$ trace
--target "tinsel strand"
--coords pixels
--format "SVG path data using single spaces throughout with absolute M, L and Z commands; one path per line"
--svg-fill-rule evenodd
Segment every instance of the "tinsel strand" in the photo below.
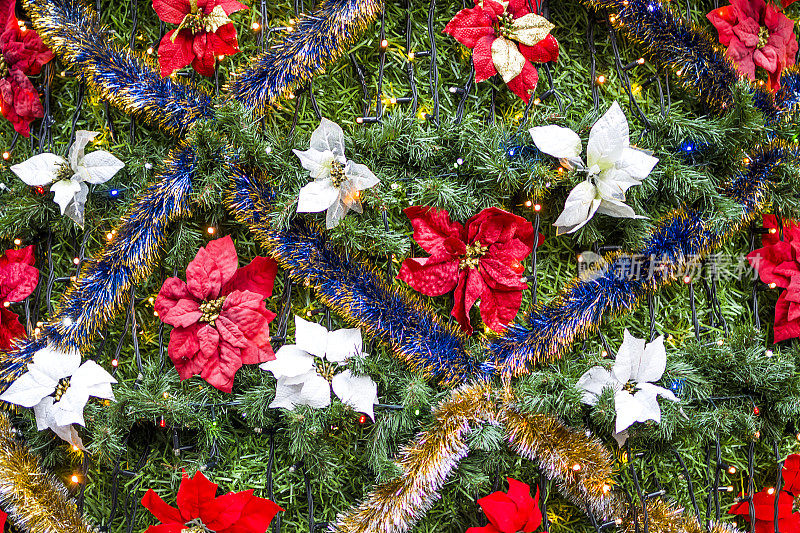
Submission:
M 85 262 L 75 282 L 65 293 L 50 322 L 45 324 L 39 337 L 24 341 L 10 352 L 0 354 L 0 382 L 9 383 L 25 370 L 33 355 L 43 344 L 48 343 L 64 348 L 85 349 L 102 327 L 120 311 L 130 298 L 131 290 L 150 274 L 166 241 L 171 223 L 178 219 L 190 216 L 190 197 L 196 161 L 193 148 L 183 144 L 171 152 L 158 175 L 155 183 L 147 188 L 118 227 L 116 234 L 99 257 Z
M 179 135 L 186 131 L 192 123 L 202 118 L 210 118 L 213 114 L 212 95 L 195 82 L 178 78 L 162 78 L 153 61 L 144 54 L 116 44 L 113 36 L 102 24 L 96 11 L 81 0 L 23 0 L 33 25 L 45 44 L 55 52 L 70 72 L 74 72 L 106 101 L 123 111 L 145 121 L 173 135 Z
M 286 232 L 272 229 L 267 213 L 272 209 L 272 190 L 268 185 L 239 171 L 233 171 L 234 186 L 226 199 L 226 204 L 239 222 L 246 224 L 259 242 L 267 247 L 272 255 L 296 282 L 311 286 L 315 289 L 316 297 L 348 320 L 352 325 L 360 327 L 370 336 L 386 344 L 398 358 L 423 375 L 440 378 L 443 382 L 454 385 L 465 382 L 478 373 L 477 363 L 465 350 L 463 336 L 456 327 L 444 322 L 421 298 L 401 287 L 393 286 L 375 266 L 356 257 L 348 257 L 332 246 L 321 229 L 298 218 Z
M 307 15 L 301 15 L 284 38 L 272 46 L 245 71 L 235 76 L 229 87 L 232 96 L 258 115 L 265 115 L 271 105 L 310 82 L 315 75 L 323 73 L 326 67 L 340 58 L 348 48 L 355 44 L 366 28 L 376 20 L 383 6 L 381 0 L 324 0 L 316 11 Z
M 94 529 L 82 519 L 65 486 L 53 475 L 45 471 L 37 458 L 26 448 L 14 440 L 11 425 L 7 415 L 0 412 L 0 506 L 8 513 L 12 523 L 28 533 L 95 533 Z
M 339 533 L 401 533 L 409 531 L 439 497 L 439 491 L 448 478 L 468 452 L 467 437 L 472 428 L 483 423 L 495 423 L 496 407 L 489 386 L 480 383 L 464 386 L 452 391 L 448 399 L 439 404 L 433 413 L 434 421 L 429 429 L 423 432 L 408 446 L 401 451 L 398 463 L 403 472 L 397 479 L 380 485 L 374 489 L 362 503 L 348 512 L 338 516 L 336 522 L 329 526 L 329 531 Z

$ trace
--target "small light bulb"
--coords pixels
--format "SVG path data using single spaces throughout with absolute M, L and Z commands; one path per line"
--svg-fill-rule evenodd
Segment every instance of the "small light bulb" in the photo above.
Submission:
M 728 492 L 732 492 L 734 491 L 734 487 L 729 485 L 730 486 L 725 487 L 725 490 Z
M 772 282 L 768 284 L 769 288 L 772 289 L 776 288 L 776 286 L 777 286 L 775 282 Z
M 769 231 L 770 234 L 775 234 L 777 233 L 777 229 L 775 228 L 770 228 Z
M 6 151 L 4 151 L 2 155 L 2 156 L 4 160 L 8 160 L 10 157 L 10 152 Z
M 79 448 L 78 446 L 73 444 L 72 447 L 71 446 L 73 452 L 77 452 L 81 450 Z
M 580 471 L 581 470 L 581 466 L 579 463 L 575 463 L 572 467 L 572 470 L 576 472 Z
M 209 235 L 213 235 L 215 232 L 216 231 L 214 227 L 212 226 L 211 226 L 207 228 L 207 231 Z
M 533 204 L 531 200 L 527 200 L 524 205 L 527 207 L 532 207 Z
M 112 359 L 111 362 L 111 366 L 115 368 L 117 368 L 119 364 L 119 363 L 118 359 Z
M 79 483 L 79 479 L 78 475 L 73 474 L 71 477 L 71 482 L 75 484 Z
M 357 117 L 356 119 L 356 123 L 359 124 L 363 124 L 364 122 L 364 118 L 362 117 Z
M 168 391 L 165 391 L 163 394 L 163 398 L 165 399 L 169 399 L 170 397 L 170 395 Z
M 597 84 L 601 85 L 605 83 L 606 81 L 606 77 L 603 75 L 601 75 L 597 77 Z
M 225 59 L 225 55 L 219 55 L 218 58 L 219 61 L 223 61 Z
M 774 487 L 770 487 L 767 489 L 767 493 L 770 495 L 774 494 L 775 490 L 775 488 Z
M 415 58 L 415 53 L 413 52 L 409 52 L 408 55 L 408 59 L 409 61 L 413 61 Z M 453 87 L 450 88 L 451 92 L 455 92 Z
M 541 211 L 542 207 L 541 205 L 537 203 L 533 206 L 534 210 L 534 211 L 538 212 Z
M 20 238 L 15 238 L 14 241 L 13 240 L 15 246 L 20 246 L 22 242 Z
M 610 492 L 611 488 L 612 487 L 608 484 L 604 484 L 603 487 L 603 492 L 606 493 Z
M 6 301 L 3 302 L 3 307 L 7 308 L 10 307 L 10 302 Z
M 727 470 L 729 474 L 735 474 L 737 471 L 736 467 L 732 466 L 730 466 Z
M 80 258 L 76 257 L 74 258 L 73 259 L 73 263 L 74 265 L 78 265 L 80 262 Z
M 723 346 L 724 344 L 724 340 L 722 339 L 718 339 L 716 342 L 717 345 L 719 346 Z
M 533 105 L 539 105 L 541 104 L 541 100 L 540 98 L 536 98 L 533 103 L 535 104 Z
M 749 165 L 750 163 L 750 159 L 748 157 L 744 157 L 743 160 L 743 164 L 745 165 Z
M 296 97 L 296 96 L 292 91 L 290 94 L 289 92 L 288 98 L 291 99 L 295 99 Z
M 603 357 L 607 357 L 608 355 L 608 353 L 605 349 L 601 351 L 601 356 Z
M 687 275 L 688 276 L 684 276 L 683 281 L 687 284 L 691 283 L 692 279 L 691 277 Z
M 637 63 L 640 65 L 643 65 L 645 62 L 645 58 L 641 57 L 642 58 L 637 59 Z
M 254 21 L 251 25 L 251 29 L 254 31 L 259 31 L 261 26 L 260 25 L 258 22 Z
M 154 304 L 154 300 L 155 300 L 153 296 L 152 296 L 148 298 L 148 303 L 152 305 Z
M 148 55 L 152 55 L 154 52 L 154 50 L 152 46 L 147 48 L 146 52 Z
M 386 48 L 388 47 L 388 40 L 384 39 L 383 39 L 380 44 L 380 47 L 385 49 Z
M 768 357 L 772 357 L 774 354 L 772 350 L 766 350 L 765 352 L 765 356 Z
M 113 234 L 109 232 L 106 236 L 107 240 L 109 240 L 109 241 L 113 239 Z

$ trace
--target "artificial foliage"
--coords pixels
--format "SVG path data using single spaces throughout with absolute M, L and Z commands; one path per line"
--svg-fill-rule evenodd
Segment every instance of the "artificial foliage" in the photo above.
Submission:
M 745 257 L 770 232 L 760 214 L 774 213 L 778 234 L 800 215 L 797 199 L 799 71 L 788 64 L 770 87 L 738 78 L 707 17 L 714 3 L 675 5 L 647 0 L 553 1 L 526 7 L 550 21 L 549 35 L 558 42 L 558 62 L 537 64 L 538 80 L 527 105 L 500 76 L 474 83 L 482 60 L 443 31 L 464 5 L 337 0 L 313 5 L 257 2 L 200 28 L 199 4 L 163 27 L 151 2 L 25 0 L 25 20 L 58 57 L 34 78 L 48 118 L 34 125 L 32 142 L 16 138 L 11 124 L 2 125 L 8 168 L 40 153 L 64 154 L 79 130 L 100 131 L 94 144 L 126 163 L 116 176 L 91 187 L 84 209 L 84 228 L 61 216 L 50 191 L 29 186 L 4 170 L 0 227 L 6 249 L 36 245 L 39 287 L 24 303 L 8 302 L 30 337 L 0 357 L 4 383 L 17 382 L 46 343 L 75 349 L 114 375 L 114 402 L 88 401 L 80 434 L 87 451 L 75 450 L 36 428 L 33 414 L 23 410 L 12 416 L 29 452 L 4 434 L 5 471 L 38 471 L 30 453 L 64 482 L 77 505 L 72 509 L 50 477 L 35 478 L 53 513 L 19 503 L 30 482 L 16 474 L 1 477 L 0 505 L 15 524 L 36 532 L 59 522 L 78 532 L 92 524 L 113 531 L 142 531 L 156 523 L 139 503 L 148 487 L 165 496 L 178 492 L 184 471 L 211 479 L 226 492 L 253 491 L 284 509 L 272 522 L 272 530 L 382 531 L 464 531 L 487 523 L 476 500 L 507 489 L 507 476 L 538 489 L 543 531 L 735 531 L 729 509 L 756 512 L 736 498 L 788 483 L 775 465 L 798 448 L 798 354 L 792 340 L 772 344 L 777 289 L 756 279 Z M 171 331 L 157 302 L 164 280 L 179 277 L 200 251 L 229 236 L 242 263 L 269 255 L 280 269 L 259 307 L 276 315 L 268 330 L 270 350 L 299 344 L 294 315 L 327 331 L 360 328 L 363 344 L 335 370 L 376 385 L 375 411 L 357 410 L 340 394 L 328 395 L 328 405 L 275 408 L 278 379 L 252 364 L 237 369 L 229 394 L 172 367 Z M 449 213 L 451 224 L 464 224 L 486 210 L 503 210 L 545 236 L 514 264 L 520 297 L 503 333 L 476 310 L 461 317 L 476 333 L 468 338 L 450 315 L 453 297 L 419 295 L 398 278 L 403 262 L 427 252 L 403 210 L 420 205 Z M 553 226 L 569 195 L 588 175 L 536 149 L 530 127 L 566 127 L 591 146 L 591 127 L 616 101 L 629 122 L 629 143 L 659 160 L 622 198 L 639 218 L 594 217 L 571 235 L 558 235 Z M 626 328 L 639 339 L 665 338 L 666 368 L 651 380 L 680 401 L 661 401 L 660 422 L 633 423 L 623 449 L 614 441 L 616 408 L 611 388 L 600 391 L 593 406 L 584 405 L 579 378 L 594 366 L 610 369 Z M 334 227 L 297 203 L 310 177 L 292 150 L 307 150 L 324 116 L 342 126 L 346 159 L 368 167 L 377 182 L 358 193 L 363 212 L 350 214 Z M 170 30 L 189 37 L 224 31 L 231 19 L 240 53 L 206 55 L 199 77 L 187 69 L 165 78 L 155 58 Z M 513 23 L 502 39 L 525 46 Z M 785 16 L 797 19 L 798 5 L 786 5 Z

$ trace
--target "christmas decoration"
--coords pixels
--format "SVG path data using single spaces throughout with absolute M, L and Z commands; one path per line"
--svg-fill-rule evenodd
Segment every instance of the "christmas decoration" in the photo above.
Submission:
M 747 77 L 752 81 L 756 80 L 756 65 L 768 71 L 768 86 L 771 91 L 777 91 L 780 87 L 781 74 L 784 69 L 794 65 L 798 47 L 797 37 L 794 32 L 794 22 L 781 13 L 777 7 L 762 0 L 731 0 L 730 5 L 718 8 L 708 13 L 707 17 L 719 32 L 719 40 L 722 45 L 727 47 L 726 56 L 734 62 L 740 74 Z
M 272 501 L 255 496 L 251 490 L 215 497 L 218 486 L 207 479 L 202 472 L 198 472 L 190 479 L 184 470 L 177 496 L 177 509 L 169 505 L 155 492 L 150 488 L 142 499 L 142 503 L 162 525 L 148 527 L 148 533 L 178 533 L 184 531 L 213 531 L 217 533 L 261 533 L 267 529 L 277 513 L 284 510 Z
M 542 515 L 538 506 L 539 500 L 539 491 L 538 486 L 535 498 L 531 498 L 529 485 L 508 477 L 509 488 L 507 492 L 495 492 L 478 500 L 479 504 L 491 523 L 483 527 L 472 527 L 467 529 L 467 533 L 516 533 L 520 531 L 527 533 L 535 531 L 540 525 L 542 521 Z
M 33 120 L 44 117 L 44 113 L 39 94 L 28 76 L 37 76 L 41 71 L 42 67 L 53 59 L 53 53 L 44 45 L 36 32 L 25 27 L 15 16 L 16 0 L 3 0 L 0 4 L 0 57 L 0 97 L 2 102 L 0 113 L 13 124 L 16 132 L 26 137 L 30 136 L 30 125 Z
M 763 215 L 763 224 L 767 231 L 762 237 L 762 248 L 756 249 L 747 256 L 750 263 L 758 273 L 761 280 L 771 287 L 779 287 L 787 289 L 780 294 L 775 306 L 774 343 L 791 338 L 800 337 L 800 279 L 800 263 L 797 258 L 800 251 L 800 229 L 794 222 L 788 221 L 779 238 L 777 221 L 775 215 Z
M 722 457 L 744 470 L 776 443 L 775 456 L 790 446 L 787 423 L 798 415 L 792 349 L 763 352 L 763 334 L 746 329 L 751 318 L 758 324 L 760 285 L 684 275 L 687 266 L 741 250 L 740 234 L 768 205 L 796 217 L 792 175 L 799 153 L 793 142 L 796 69 L 786 70 L 775 96 L 741 81 L 703 29 L 692 27 L 692 11 L 651 1 L 586 0 L 587 14 L 575 4 L 540 6 L 569 29 L 570 70 L 540 69 L 549 86 L 528 107 L 471 83 L 472 77 L 434 35 L 439 15 L 449 16 L 463 6 L 405 5 L 407 43 L 395 42 L 398 9 L 338 0 L 286 22 L 282 5 L 260 6 L 251 35 L 239 34 L 253 66 L 219 69 L 228 86 L 201 80 L 161 79 L 147 59 L 146 41 L 162 37 L 130 8 L 100 5 L 107 34 L 93 8 L 78 1 L 27 0 L 33 24 L 57 50 L 66 70 L 52 86 L 60 110 L 75 112 L 73 121 L 96 121 L 112 130 L 116 113 L 80 113 L 66 89 L 75 75 L 107 102 L 135 115 L 137 122 L 113 132 L 131 152 L 129 195 L 106 210 L 92 202 L 86 207 L 87 231 L 78 237 L 23 211 L 37 199 L 16 182 L 0 215 L 0 227 L 19 227 L 47 251 L 48 284 L 25 304 L 26 322 L 39 331 L 1 356 L 3 382 L 13 382 L 40 346 L 77 347 L 118 369 L 117 404 L 86 406 L 93 453 L 76 496 L 91 516 L 110 530 L 135 528 L 133 513 L 106 513 L 106 495 L 124 485 L 129 502 L 139 498 L 138 480 L 164 484 L 186 463 L 220 469 L 232 487 L 244 483 L 291 496 L 304 482 L 307 502 L 288 508 L 286 529 L 312 529 L 360 497 L 364 486 L 379 481 L 363 502 L 342 514 L 342 530 L 398 532 L 423 519 L 422 529 L 457 520 L 462 530 L 476 523 L 475 508 L 463 513 L 464 494 L 486 494 L 492 476 L 541 476 L 543 516 L 568 517 L 574 530 L 618 526 L 621 531 L 733 531 L 727 523 L 715 523 L 735 498 Z M 555 219 L 552 205 L 563 200 L 553 166 L 528 145 L 524 162 L 507 156 L 514 132 L 559 120 L 577 131 L 607 104 L 607 94 L 628 96 L 632 119 L 640 123 L 638 144 L 657 151 L 662 164 L 629 201 L 638 214 L 650 218 L 619 225 L 600 217 L 575 237 L 604 256 L 608 268 L 594 276 L 572 279 L 578 248 L 561 238 L 549 241 L 546 255 L 531 251 L 520 320 L 498 335 L 486 333 L 468 340 L 444 319 L 449 301 L 420 299 L 392 278 L 409 254 L 401 208 L 426 204 L 463 221 L 482 209 L 501 207 L 530 222 L 532 234 Z M 340 404 L 324 410 L 269 411 L 275 388 L 271 377 L 245 368 L 235 397 L 178 380 L 177 374 L 160 366 L 162 332 L 146 297 L 200 245 L 201 233 L 231 232 L 253 257 L 255 245 L 221 212 L 223 204 L 286 269 L 277 342 L 283 341 L 288 314 L 323 304 L 331 311 L 328 329 L 358 325 L 373 343 L 368 358 L 353 358 L 347 366 L 378 381 L 385 402 L 371 425 L 340 424 Z M 657 329 L 674 337 L 665 379 L 683 382 L 687 421 L 674 409 L 664 409 L 662 425 L 644 425 L 628 443 L 631 455 L 605 450 L 613 408 L 585 418 L 574 383 L 584 368 L 577 359 L 623 333 L 619 320 L 647 301 L 652 339 Z M 369 210 L 326 233 L 292 209 L 299 183 L 290 151 L 300 145 L 293 135 L 319 120 L 323 112 L 343 123 L 353 111 L 362 116 L 347 153 L 370 167 L 387 184 L 368 193 Z M 145 190 L 137 169 L 143 154 L 159 153 L 166 142 L 148 124 L 180 139 Z M 488 388 L 460 404 L 463 383 L 497 383 L 502 376 L 503 389 Z M 748 497 L 773 474 L 750 467 Z M 37 447 L 58 467 L 73 459 L 45 444 Z M 43 121 L 40 143 L 68 144 Z M 420 41 L 416 19 L 427 10 L 429 39 Z M 377 40 L 357 37 L 378 14 Z M 646 275 L 620 277 L 619 271 L 634 260 Z M 197 434 L 194 451 L 179 444 L 185 429 Z M 116 37 L 133 16 L 128 48 Z M 703 147 L 690 166 L 681 146 Z M 708 479 L 696 482 L 701 458 L 708 457 Z M 330 64 L 356 41 L 349 63 Z M 415 432 L 395 466 L 387 460 Z M 607 21 L 631 42 L 600 31 Z M 463 458 L 457 486 L 444 484 Z M 24 158 L 31 149 L 26 142 L 7 158 Z M 171 440 L 175 454 L 149 453 Z M 546 497 L 554 486 L 567 500 Z M 752 295 L 752 307 L 741 305 L 741 294 Z M 654 66 L 640 68 L 640 51 Z M 264 117 L 281 95 L 290 97 Z M 688 470 L 680 456 L 694 455 Z M 135 476 L 134 483 L 120 483 L 120 476 Z M 330 77 L 310 75 L 331 68 Z M 429 418 L 428 406 L 442 400 Z M 124 308 L 125 320 L 112 320 Z
M 64 352 L 52 347 L 46 347 L 37 351 L 28 367 L 28 371 L 10 385 L 0 397 L 2 401 L 28 408 L 33 408 L 35 414 L 37 427 L 39 431 L 49 428 L 60 437 L 77 448 L 84 449 L 83 442 L 73 424 L 85 426 L 84 409 L 91 396 L 109 400 L 115 400 L 111 385 L 117 383 L 113 377 L 94 361 L 86 361 L 81 364 L 81 354 L 76 351 Z
M 124 167 L 124 163 L 107 151 L 97 150 L 85 155 L 85 147 L 100 133 L 81 130 L 76 133 L 75 141 L 70 148 L 67 160 L 55 154 L 44 152 L 10 168 L 25 183 L 33 187 L 50 186 L 50 191 L 54 193 L 54 201 L 60 206 L 61 214 L 67 216 L 80 226 L 84 226 L 84 209 L 89 193 L 89 184 L 99 184 L 107 182 Z
M 653 384 L 662 378 L 666 365 L 666 352 L 662 335 L 650 343 L 632 336 L 626 329 L 611 372 L 600 366 L 595 366 L 582 375 L 576 386 L 583 390 L 583 402 L 594 406 L 605 388 L 610 388 L 614 393 L 614 401 L 616 413 L 615 439 L 622 445 L 628 437 L 626 430 L 634 423 L 652 420 L 659 424 L 662 415 L 656 398 L 660 396 L 676 402 L 680 400 L 671 391 Z
M 165 0 L 153 0 L 153 8 L 164 23 L 179 24 L 178 28 L 169 31 L 163 38 L 159 46 L 159 61 L 162 76 L 168 76 L 177 70 L 190 65 L 203 76 L 213 76 L 215 63 L 218 57 L 233 55 L 239 52 L 236 29 L 228 15 L 238 11 L 248 9 L 246 5 L 240 3 L 235 0 L 183 0 L 176 2 Z
M 489 0 L 482 1 L 476 0 L 475 7 L 461 9 L 443 30 L 465 46 L 472 49 L 476 83 L 498 74 L 511 90 L 525 102 L 529 102 L 538 82 L 538 72 L 532 63 L 545 63 L 557 61 L 559 51 L 558 41 L 549 33 L 556 27 L 545 18 L 537 14 L 534 6 L 522 0 L 499 1 Z
M 33 292 L 37 285 L 39 277 L 39 271 L 35 267 L 34 246 L 31 245 L 19 250 L 9 249 L 0 258 L 0 302 L 4 303 L 0 309 L 0 350 L 5 350 L 11 347 L 14 339 L 24 338 L 26 334 L 24 327 L 20 324 L 18 315 L 9 309 L 10 303 L 15 302 L 20 302 L 29 296 Z
M 300 404 L 316 408 L 327 407 L 331 402 L 331 390 L 344 403 L 374 419 L 373 404 L 377 403 L 377 384 L 368 376 L 357 376 L 347 369 L 337 373 L 338 366 L 343 366 L 353 357 L 363 357 L 361 331 L 357 329 L 344 329 L 329 331 L 323 326 L 295 316 L 295 344 L 281 347 L 274 360 L 262 364 L 261 368 L 272 373 L 278 379 L 275 399 L 269 407 L 292 409 Z
M 625 218 L 638 218 L 633 209 L 625 203 L 625 193 L 631 186 L 638 185 L 650 174 L 658 159 L 630 146 L 628 121 L 618 103 L 614 102 L 607 112 L 592 126 L 587 147 L 587 164 L 580 158 L 581 140 L 577 133 L 567 128 L 552 125 L 532 128 L 530 132 L 537 147 L 543 152 L 558 158 L 565 167 L 587 173 L 587 180 L 573 188 L 566 201 L 564 210 L 554 224 L 561 232 L 572 233 L 584 226 L 596 213 Z
M 327 119 L 323 118 L 311 137 L 309 151 L 292 150 L 314 180 L 300 189 L 297 208 L 298 212 L 316 212 L 327 210 L 326 226 L 329 230 L 339 224 L 350 209 L 361 214 L 360 191 L 376 186 L 379 182 L 376 176 L 364 165 L 353 162 L 345 157 L 344 133 L 339 125 Z
M 225 237 L 212 241 L 199 251 L 186 270 L 187 282 L 174 277 L 166 279 L 155 301 L 155 309 L 162 321 L 174 327 L 170 335 L 169 354 L 182 380 L 198 374 L 211 385 L 224 392 L 231 392 L 236 371 L 244 364 L 255 364 L 276 359 L 270 343 L 268 324 L 276 315 L 265 307 L 263 300 L 271 296 L 276 269 L 275 262 L 268 258 L 258 257 L 245 267 L 238 268 L 238 257 L 232 239 Z
M 454 290 L 454 306 L 451 314 L 468 334 L 474 333 L 469 318 L 470 309 L 480 299 L 480 316 L 488 328 L 502 332 L 515 317 L 520 307 L 523 289 L 528 287 L 522 275 L 524 268 L 521 263 L 542 240 L 535 236 L 532 225 L 525 219 L 496 208 L 485 209 L 468 220 L 465 226 L 451 221 L 448 213 L 431 208 L 414 206 L 403 210 L 414 228 L 414 240 L 431 256 L 424 258 L 408 258 L 402 265 L 398 277 L 416 290 L 429 296 L 438 296 Z

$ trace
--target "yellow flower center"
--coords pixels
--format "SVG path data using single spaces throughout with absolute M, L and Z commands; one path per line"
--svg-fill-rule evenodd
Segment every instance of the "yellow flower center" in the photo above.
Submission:
M 193 34 L 197 34 L 203 31 L 210 33 L 216 33 L 220 27 L 231 22 L 231 20 L 227 15 L 223 7 L 219 5 L 214 8 L 210 14 L 206 15 L 198 6 L 197 0 L 190 0 L 191 10 L 184 18 L 177 29 L 172 36 L 170 40 L 174 43 L 181 29 L 187 28 L 191 30 Z
M 4 78 L 8 76 L 9 75 L 9 71 L 8 66 L 2 53 L 0 53 L 0 78 Z
M 218 318 L 224 303 L 226 297 L 223 296 L 215 300 L 207 301 L 200 304 L 199 308 L 202 314 L 199 321 L 208 323 L 212 326 L 214 326 L 214 321 Z
M 637 385 L 634 381 L 629 381 L 623 386 L 623 390 L 631 394 L 634 394 L 637 390 Z
M 480 262 L 480 258 L 485 255 L 488 250 L 488 246 L 484 246 L 478 241 L 466 246 L 466 251 L 460 262 L 459 266 L 459 270 L 476 268 Z
M 318 374 L 324 378 L 329 382 L 332 382 L 333 377 L 335 376 L 338 365 L 336 363 L 330 362 L 326 360 L 322 360 L 316 364 L 316 370 Z
M 337 160 L 333 160 L 331 163 L 330 177 L 333 185 L 338 188 L 347 179 L 345 174 L 343 165 Z
M 68 376 L 67 378 L 63 378 L 59 381 L 54 394 L 54 401 L 57 402 L 61 399 L 64 393 L 66 392 L 70 385 L 70 379 Z
M 760 49 L 764 48 L 768 43 L 770 35 L 768 28 L 761 26 L 759 30 L 758 41 L 757 48 Z

